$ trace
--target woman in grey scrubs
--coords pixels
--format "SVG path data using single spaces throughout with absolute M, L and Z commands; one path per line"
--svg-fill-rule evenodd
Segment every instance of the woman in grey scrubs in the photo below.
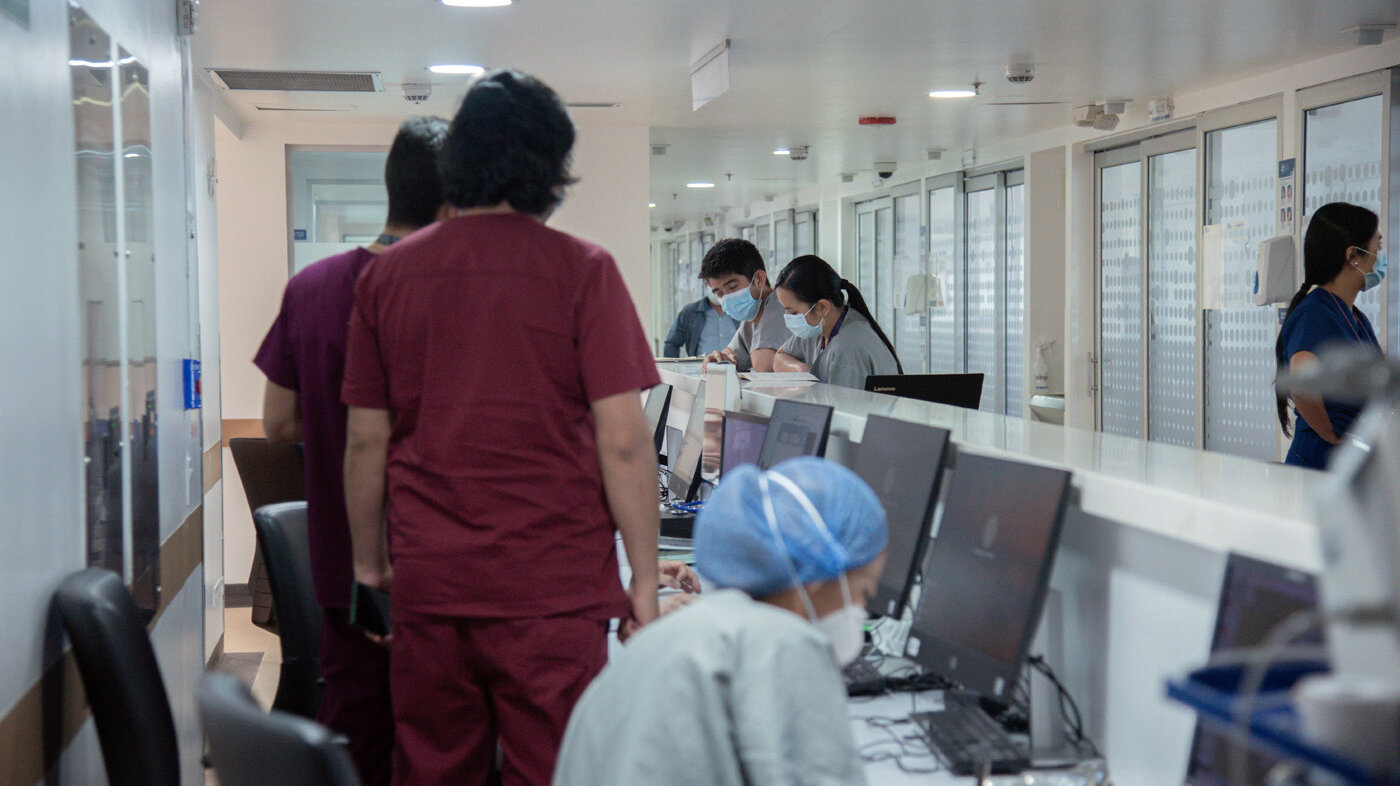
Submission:
M 794 259 L 781 271 L 775 283 L 776 294 L 785 311 L 785 321 L 792 336 L 779 350 L 774 365 L 776 371 L 809 371 L 823 383 L 863 389 L 868 375 L 903 374 L 891 343 L 874 319 L 858 289 L 842 277 L 824 260 L 814 255 L 804 255 Z

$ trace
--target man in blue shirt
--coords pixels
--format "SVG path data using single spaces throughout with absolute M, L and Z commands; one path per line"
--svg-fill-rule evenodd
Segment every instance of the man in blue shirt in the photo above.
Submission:
M 712 293 L 706 297 L 689 304 L 681 309 L 664 343 L 663 355 L 669 358 L 682 357 L 681 350 L 684 346 L 686 357 L 702 357 L 727 345 L 739 328 L 739 323 L 724 313 Z

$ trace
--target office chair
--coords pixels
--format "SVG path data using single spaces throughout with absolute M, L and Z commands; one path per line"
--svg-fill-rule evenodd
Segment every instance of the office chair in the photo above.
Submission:
M 137 607 L 117 573 L 93 567 L 67 577 L 53 596 L 62 625 L 68 634 L 97 729 L 109 783 L 113 786 L 180 786 L 178 745 L 172 713 L 150 640 Z
M 305 499 L 303 456 L 300 445 L 286 442 L 275 442 L 262 438 L 232 438 L 228 444 L 251 511 L 270 504 Z M 274 634 L 278 632 L 275 612 L 261 548 L 256 546 L 249 581 L 253 597 L 252 622 Z
M 322 683 L 317 657 L 321 614 L 312 585 L 307 527 L 307 508 L 305 502 L 287 502 L 260 507 L 254 511 L 254 527 L 267 568 L 282 646 L 282 661 L 277 692 L 273 704 L 274 709 L 314 719 L 320 704 Z
M 359 786 L 360 781 L 347 751 L 328 730 L 316 723 L 276 710 L 265 714 L 257 704 L 246 685 L 231 674 L 210 672 L 196 691 L 201 720 L 209 743 L 210 757 L 221 786 Z

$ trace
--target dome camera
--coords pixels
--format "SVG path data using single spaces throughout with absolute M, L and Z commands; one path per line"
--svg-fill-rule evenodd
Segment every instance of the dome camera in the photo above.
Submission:
M 896 162 L 875 162 L 874 167 L 880 179 L 886 180 L 892 177 L 897 167 Z

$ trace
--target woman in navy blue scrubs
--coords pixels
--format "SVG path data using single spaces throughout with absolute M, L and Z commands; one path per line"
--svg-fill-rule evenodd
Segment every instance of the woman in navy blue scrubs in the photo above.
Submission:
M 1330 203 L 1319 208 L 1311 219 L 1303 242 L 1305 280 L 1290 304 L 1275 349 L 1280 370 L 1298 371 L 1317 361 L 1317 353 L 1331 344 L 1353 344 L 1383 352 L 1371 322 L 1354 304 L 1359 293 L 1379 286 L 1387 270 L 1377 214 L 1366 208 L 1346 203 Z M 1294 397 L 1297 429 L 1285 463 L 1324 470 L 1333 446 L 1340 442 L 1361 410 L 1357 406 L 1328 400 Z M 1285 434 L 1289 435 L 1288 398 L 1278 397 L 1278 415 Z

